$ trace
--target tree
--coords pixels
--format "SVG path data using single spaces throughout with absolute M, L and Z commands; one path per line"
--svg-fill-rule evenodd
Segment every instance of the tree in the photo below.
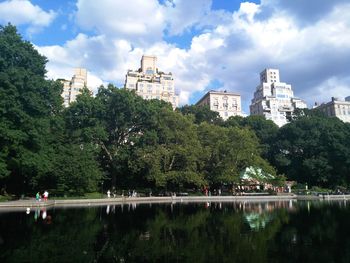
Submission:
M 224 123 L 224 126 L 229 127 L 245 127 L 251 129 L 255 133 L 259 140 L 261 146 L 262 156 L 270 161 L 272 160 L 273 156 L 271 155 L 271 151 L 270 147 L 274 140 L 279 128 L 272 120 L 266 120 L 264 116 L 253 115 L 244 118 L 239 116 L 231 117 Z
M 0 26 L 0 149 L 0 179 L 5 187 L 9 190 L 17 193 L 29 191 L 35 187 L 37 179 L 51 169 L 50 163 L 46 154 L 48 150 L 46 142 L 50 140 L 52 128 L 54 129 L 55 119 L 62 109 L 62 99 L 60 95 L 62 87 L 59 83 L 45 80 L 45 65 L 47 61 L 45 57 L 41 56 L 33 47 L 31 43 L 22 40 L 14 26 L 9 25 L 5 27 Z
M 212 111 L 210 110 L 209 106 L 188 105 L 186 105 L 182 107 L 178 110 L 184 115 L 190 115 L 194 116 L 194 122 L 197 124 L 201 124 L 199 123 L 205 122 L 213 124 L 219 124 L 223 121 L 218 112 Z
M 199 138 L 203 148 L 203 154 L 201 155 L 203 166 L 201 169 L 209 183 L 216 185 L 223 183 L 231 184 L 239 181 L 239 173 L 247 167 L 254 166 L 262 168 L 264 171 L 274 175 L 275 171 L 266 161 L 261 158 L 258 139 L 252 131 L 246 128 L 232 127 L 227 128 L 203 123 L 198 128 Z
M 126 181 L 124 177 L 128 173 L 127 169 L 130 149 L 143 135 L 148 127 L 152 124 L 154 117 L 154 113 L 151 108 L 147 106 L 149 102 L 146 101 L 132 92 L 109 85 L 107 88 L 101 87 L 98 92 L 95 98 L 91 97 L 87 92 L 83 93 L 77 100 L 77 102 L 72 104 L 67 114 L 67 127 L 74 136 L 83 143 L 96 145 L 100 149 L 99 154 L 99 158 L 102 169 L 107 173 L 111 187 L 121 186 Z
M 349 186 L 349 176 L 350 172 L 349 167 L 350 161 L 350 134 L 349 126 L 336 118 L 329 118 L 310 115 L 301 117 L 282 127 L 277 134 L 276 141 L 273 145 L 273 153 L 275 157 L 274 163 L 280 172 L 284 173 L 290 179 L 303 183 L 307 183 L 312 186 L 334 187 L 338 185 Z
M 197 172 L 199 159 L 201 152 L 201 148 L 198 140 L 195 126 L 190 118 L 177 112 L 174 112 L 169 108 L 162 107 L 157 110 L 155 126 L 151 129 L 146 131 L 144 135 L 140 140 L 140 144 L 136 145 L 137 149 L 134 162 L 138 165 L 138 172 L 146 175 L 146 180 L 152 182 L 153 186 L 174 189 L 180 189 L 183 187 L 198 187 L 204 185 L 203 175 Z

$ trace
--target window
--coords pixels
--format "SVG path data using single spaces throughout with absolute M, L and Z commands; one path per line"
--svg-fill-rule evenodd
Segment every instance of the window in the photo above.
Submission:
M 228 104 L 227 99 L 225 96 L 223 104 L 223 107 L 226 111 L 228 108 Z
M 154 73 L 154 72 L 152 68 L 150 67 L 149 66 L 146 70 L 146 74 L 149 75 L 155 74 Z

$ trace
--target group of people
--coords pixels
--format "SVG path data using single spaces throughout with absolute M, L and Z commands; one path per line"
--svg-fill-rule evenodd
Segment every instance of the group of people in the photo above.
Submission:
M 43 197 L 44 201 L 47 201 L 48 199 L 49 194 L 47 190 L 46 189 L 42 195 L 41 196 L 40 192 L 37 192 L 36 195 L 36 201 L 41 201 L 41 197 Z
M 206 187 L 203 189 L 203 194 L 204 192 L 205 196 L 211 196 L 212 194 L 212 192 L 208 189 L 210 188 Z M 221 189 L 219 188 L 220 189 L 215 189 L 213 190 L 213 194 L 216 195 L 221 196 Z
M 110 190 L 108 190 L 107 193 L 107 197 L 110 198 L 111 197 L 111 193 L 115 199 L 116 196 L 116 191 L 114 190 L 112 194 Z
M 128 191 L 128 195 L 129 199 L 131 197 L 137 197 L 138 195 L 138 193 L 134 190 L 132 190 L 132 193 L 129 189 Z

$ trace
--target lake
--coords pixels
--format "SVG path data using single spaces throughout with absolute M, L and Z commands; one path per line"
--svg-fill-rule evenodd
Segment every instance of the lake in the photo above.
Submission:
M 295 201 L 265 202 L 200 203 L 150 204 L 128 204 L 124 205 L 74 208 L 59 208 L 31 210 L 28 215 L 25 211 L 15 212 L 0 210 L 0 262 L 328 262 L 350 262 L 350 205 L 345 201 L 320 202 Z

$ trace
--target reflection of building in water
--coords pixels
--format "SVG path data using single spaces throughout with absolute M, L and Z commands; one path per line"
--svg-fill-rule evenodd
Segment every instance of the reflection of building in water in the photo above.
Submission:
M 267 226 L 269 222 L 273 221 L 274 217 L 273 210 L 278 209 L 283 209 L 289 211 L 295 211 L 294 200 L 290 200 L 286 201 L 271 202 L 261 203 L 253 203 L 243 202 L 240 204 L 240 208 L 244 213 L 244 217 L 250 228 L 255 231 L 263 229 Z
M 150 232 L 148 231 L 145 232 L 140 234 L 139 239 L 140 240 L 149 240 L 150 238 Z
M 252 213 L 250 212 L 258 213 L 271 212 L 277 209 L 285 209 L 289 211 L 294 211 L 295 209 L 295 204 L 296 200 L 291 199 L 289 200 L 278 201 L 264 202 L 259 201 L 257 202 L 248 202 L 246 201 L 233 203 L 234 207 L 235 208 L 246 213 Z
M 259 230 L 265 228 L 265 227 L 273 218 L 271 214 L 269 213 L 260 213 L 262 214 L 256 213 L 249 213 L 244 215 L 245 219 L 249 225 L 252 230 Z

